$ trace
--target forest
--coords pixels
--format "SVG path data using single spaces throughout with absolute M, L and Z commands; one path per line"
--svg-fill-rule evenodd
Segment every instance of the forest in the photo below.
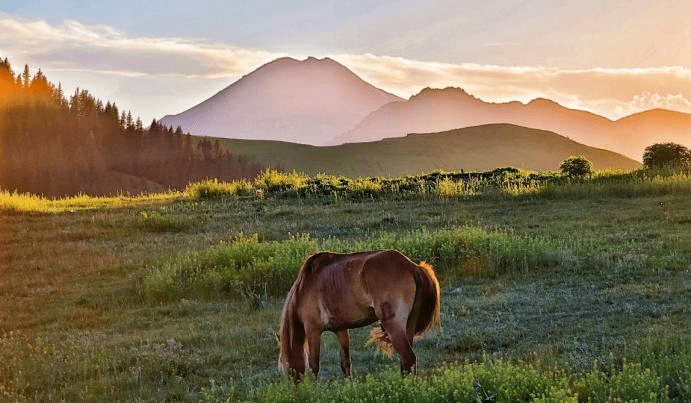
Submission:
M 0 188 L 6 191 L 37 194 L 49 197 L 59 197 L 79 194 L 100 195 L 128 194 L 184 188 L 189 182 L 212 178 L 227 180 L 255 177 L 263 167 L 246 158 L 232 153 L 216 141 L 194 138 L 178 127 L 176 131 L 153 120 L 147 129 L 139 118 L 135 119 L 130 111 L 120 111 L 114 103 L 101 101 L 84 89 L 77 88 L 69 97 L 65 96 L 61 84 L 53 85 L 40 69 L 32 76 L 27 64 L 22 73 L 15 74 L 7 58 L 0 60 Z

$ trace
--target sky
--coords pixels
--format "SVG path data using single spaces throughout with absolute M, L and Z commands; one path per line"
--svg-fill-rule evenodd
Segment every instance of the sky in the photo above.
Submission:
M 0 4 L 0 57 L 9 59 L 16 74 L 27 63 L 34 74 L 39 67 L 52 83 L 60 83 L 68 94 L 78 86 L 104 101 L 114 102 L 122 110 L 129 110 L 146 124 L 165 115 L 179 113 L 203 101 L 261 65 L 279 57 L 331 57 L 377 87 L 406 98 L 425 88 L 459 87 L 488 102 L 527 101 L 539 97 L 549 98 L 569 107 L 588 110 L 613 119 L 651 108 L 664 108 L 691 113 L 691 0 L 492 0 L 476 1 L 456 0 L 379 2 L 351 0 L 276 0 L 266 1 L 174 0 L 66 1 L 3 0 Z

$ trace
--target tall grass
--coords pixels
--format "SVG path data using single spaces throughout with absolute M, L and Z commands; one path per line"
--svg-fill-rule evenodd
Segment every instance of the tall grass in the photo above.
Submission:
M 255 194 L 255 189 L 253 185 L 246 180 L 238 180 L 230 182 L 220 182 L 215 178 L 199 182 L 190 183 L 185 190 L 184 194 L 188 197 L 193 199 L 228 196 L 234 197 L 245 196 L 249 196 Z
M 559 255 L 554 254 L 550 245 L 537 239 L 497 232 L 487 232 L 479 228 L 465 227 L 431 232 L 423 229 L 401 235 L 385 232 L 358 241 L 346 241 L 335 238 L 315 239 L 306 234 L 295 236 L 285 241 L 260 242 L 257 235 L 239 237 L 201 252 L 186 253 L 166 260 L 151 268 L 143 283 L 143 289 L 148 300 L 155 303 L 185 298 L 198 298 L 221 297 L 236 299 L 252 295 L 285 295 L 304 259 L 310 254 L 319 250 L 329 250 L 340 252 L 381 249 L 398 249 L 416 261 L 424 260 L 433 265 L 441 281 L 454 281 L 461 278 L 474 277 L 490 278 L 507 273 L 523 273 L 559 264 Z
M 193 199 L 216 197 L 244 197 L 331 196 L 337 200 L 379 197 L 426 197 L 430 195 L 443 198 L 486 198 L 490 200 L 512 198 L 578 199 L 597 197 L 633 197 L 672 194 L 691 194 L 691 173 L 685 171 L 655 170 L 622 171 L 604 170 L 585 178 L 572 178 L 553 172 L 532 172 L 511 168 L 500 168 L 492 171 L 476 173 L 465 173 L 436 171 L 429 174 L 391 178 L 350 178 L 320 174 L 311 177 L 295 171 L 289 173 L 271 169 L 263 171 L 254 181 L 242 180 L 223 182 L 213 179 L 189 184 L 184 191 L 135 196 L 97 197 L 82 195 L 61 199 L 53 200 L 34 195 L 0 192 L 0 210 L 18 212 L 57 213 L 74 210 L 114 207 L 123 207 L 152 202 L 184 198 Z
M 92 209 L 128 207 L 156 202 L 174 200 L 179 199 L 184 197 L 182 193 L 173 191 L 153 194 L 144 194 L 136 196 L 128 196 L 124 195 L 103 197 L 97 197 L 85 195 L 80 195 L 58 199 L 51 199 L 36 195 L 26 193 L 22 194 L 16 192 L 0 191 L 0 211 L 6 211 L 18 213 L 45 213 L 49 214 Z

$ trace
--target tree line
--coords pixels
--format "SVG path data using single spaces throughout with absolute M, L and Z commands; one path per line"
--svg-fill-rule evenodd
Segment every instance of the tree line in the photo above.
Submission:
M 147 129 L 139 118 L 134 118 L 130 111 L 121 111 L 114 103 L 98 100 L 86 90 L 77 88 L 73 94 L 66 98 L 60 84 L 56 85 L 50 82 L 40 69 L 32 76 L 27 64 L 22 73 L 15 74 L 6 58 L 0 61 L 0 189 L 5 190 L 32 193 L 55 197 L 82 193 L 96 195 L 182 189 L 190 182 L 211 178 L 228 181 L 236 179 L 256 177 L 264 167 L 238 155 L 234 155 L 217 141 L 196 138 L 184 133 L 180 127 L 174 130 L 153 120 Z

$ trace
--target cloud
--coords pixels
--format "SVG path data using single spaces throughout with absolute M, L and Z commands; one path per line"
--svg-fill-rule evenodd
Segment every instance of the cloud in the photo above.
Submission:
M 79 77 L 90 77 L 88 84 L 110 86 L 110 92 L 89 87 L 93 93 L 125 98 L 132 108 L 146 118 L 185 109 L 193 106 L 190 100 L 200 101 L 263 64 L 286 54 L 231 45 L 206 39 L 136 37 L 109 26 L 86 25 L 70 19 L 56 26 L 42 20 L 23 19 L 0 13 L 0 56 L 9 58 L 12 63 L 27 63 L 35 68 L 40 66 L 50 79 L 69 80 L 75 85 L 84 85 Z M 461 87 L 471 94 L 486 101 L 497 102 L 516 100 L 526 102 L 538 97 L 549 98 L 568 107 L 588 110 L 614 119 L 650 108 L 666 108 L 691 113 L 690 93 L 682 91 L 691 91 L 691 69 L 680 66 L 641 68 L 607 68 L 569 69 L 538 66 L 506 66 L 472 63 L 444 63 L 364 53 L 365 54 L 313 55 L 318 57 L 329 56 L 342 63 L 371 84 L 400 96 L 409 97 L 425 87 L 443 88 L 449 86 Z M 160 91 L 162 81 L 169 87 L 185 88 L 184 93 L 175 93 L 180 99 L 174 103 L 162 94 L 141 95 L 149 89 Z M 497 47 L 513 45 L 508 42 L 489 42 L 479 47 Z M 118 87 L 117 80 L 128 83 L 129 89 L 136 85 L 136 91 Z M 211 84 L 220 86 L 214 90 L 209 89 Z M 307 57 L 293 54 L 288 56 Z
M 691 101 L 683 96 L 681 93 L 675 94 L 669 94 L 663 95 L 656 93 L 652 93 L 648 90 L 643 93 L 638 95 L 634 95 L 632 99 L 629 103 L 621 104 L 616 107 L 616 111 L 618 115 L 623 116 L 644 110 L 659 108 L 672 110 L 685 111 L 691 110 Z
M 109 26 L 92 26 L 69 20 L 55 27 L 42 20 L 17 19 L 6 14 L 0 14 L 0 51 L 47 69 L 107 71 L 111 74 L 121 74 L 130 77 L 134 75 L 174 75 L 190 78 L 215 78 L 241 75 L 280 55 L 265 51 L 235 47 L 201 39 L 132 37 Z

